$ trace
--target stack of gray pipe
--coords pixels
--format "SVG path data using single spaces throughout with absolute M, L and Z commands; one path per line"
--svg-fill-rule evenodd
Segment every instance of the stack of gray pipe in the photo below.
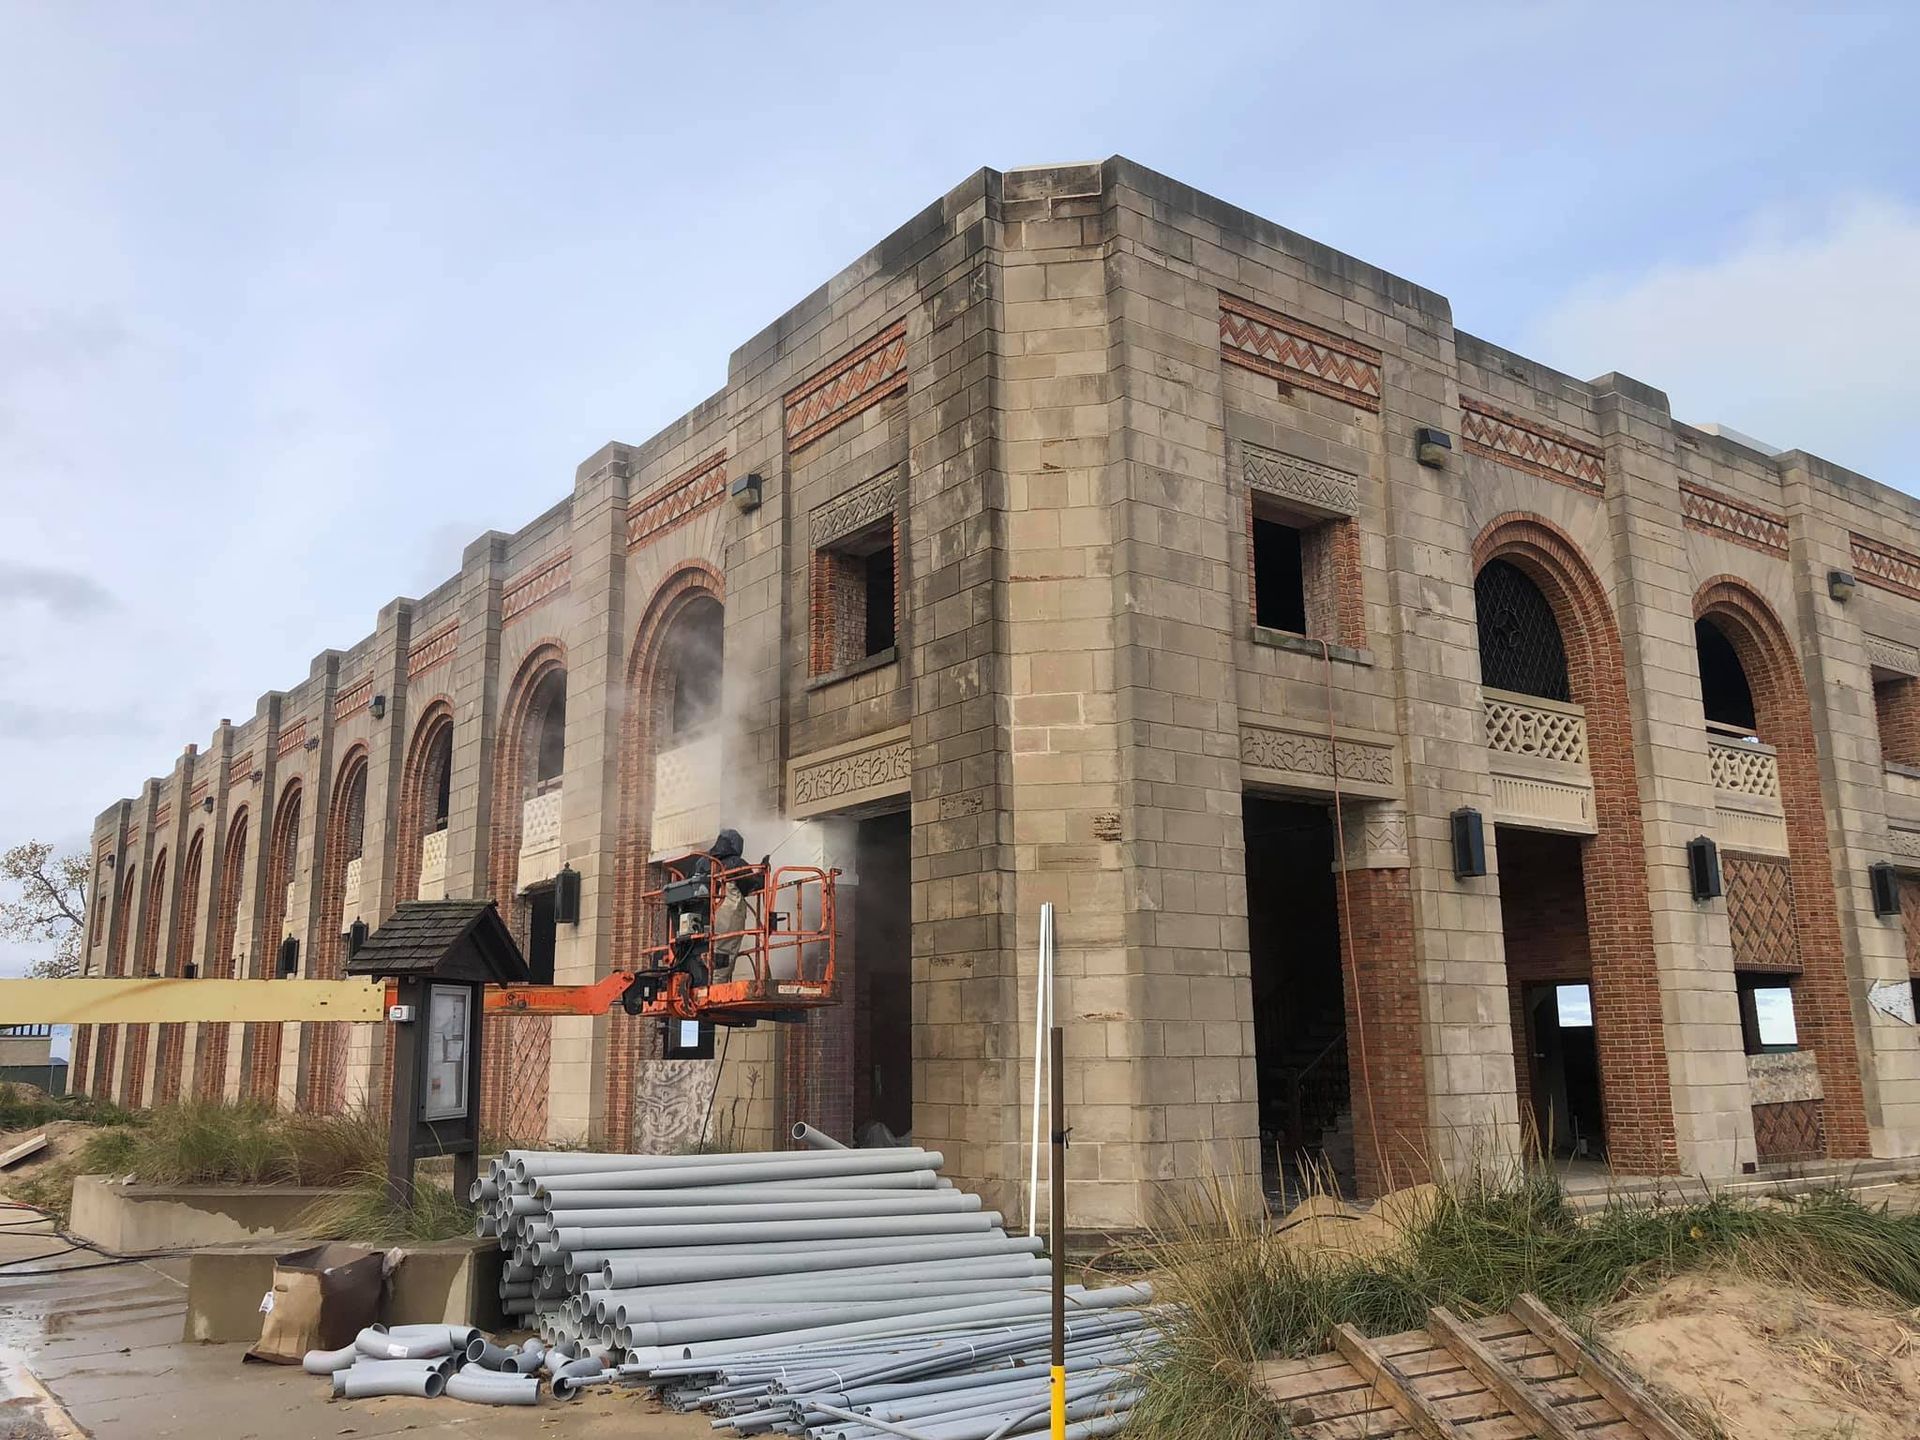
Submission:
M 359 1332 L 353 1344 L 336 1351 L 309 1351 L 302 1361 L 308 1374 L 331 1375 L 334 1398 L 355 1399 L 382 1396 L 449 1397 L 491 1405 L 536 1405 L 541 1373 L 548 1374 L 555 1398 L 570 1399 L 584 1387 L 609 1381 L 604 1355 L 575 1355 L 557 1348 L 549 1351 L 539 1340 L 501 1348 L 473 1326 L 419 1323 L 392 1327 L 377 1324 Z
M 496 1236 L 504 1253 L 502 1305 L 554 1345 L 618 1351 L 622 1378 L 659 1387 L 672 1404 L 719 1409 L 718 1427 L 841 1436 L 921 1434 L 892 1420 L 866 1425 L 869 1404 L 900 1407 L 902 1396 L 797 1405 L 809 1394 L 777 1378 L 800 1363 L 831 1374 L 854 1356 L 886 1369 L 912 1354 L 926 1377 L 948 1380 L 1003 1371 L 1006 1383 L 981 1381 L 980 1404 L 1024 1406 L 1029 1396 L 1034 1344 L 1045 1349 L 1049 1268 L 1038 1240 L 1006 1234 L 999 1216 L 937 1175 L 942 1156 L 920 1149 L 847 1150 L 804 1126 L 795 1127 L 805 1150 L 698 1156 L 512 1151 L 495 1160 L 473 1190 L 481 1236 Z M 1072 1288 L 1069 1309 L 1084 1334 L 1076 1342 L 1081 1423 L 1103 1424 L 1123 1414 L 1134 1392 L 1118 1360 L 1152 1330 L 1138 1306 L 1149 1298 L 1144 1287 Z M 971 1358 L 986 1338 L 1003 1347 L 1011 1336 L 1021 1344 L 991 1357 Z

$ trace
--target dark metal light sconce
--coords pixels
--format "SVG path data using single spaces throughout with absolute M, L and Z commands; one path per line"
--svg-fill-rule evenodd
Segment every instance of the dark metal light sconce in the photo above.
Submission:
M 293 978 L 298 972 L 300 942 L 297 937 L 288 936 L 283 939 L 279 948 L 277 966 L 279 978 Z
M 215 800 L 212 794 L 209 793 L 202 798 L 201 806 L 204 812 L 210 814 L 215 810 Z
M 737 477 L 731 482 L 730 492 L 735 508 L 744 513 L 757 509 L 762 502 L 763 481 L 761 475 L 756 472 Z
M 318 749 L 320 742 L 318 737 L 309 737 L 304 742 L 303 747 L 308 753 Z
M 1483 816 L 1478 811 L 1468 807 L 1463 807 L 1452 812 L 1450 818 L 1455 878 L 1465 879 L 1486 876 L 1487 864 Z
M 1416 457 L 1420 465 L 1430 468 L 1444 469 L 1450 460 L 1452 449 L 1452 438 L 1446 431 L 1435 428 L 1422 427 L 1415 430 Z
M 365 921 L 356 918 L 346 932 L 348 956 L 352 957 L 366 941 L 369 932 Z
M 1868 868 L 1874 913 L 1877 917 L 1886 918 L 1899 914 L 1901 910 L 1898 875 L 1892 863 L 1882 861 L 1871 864 Z
M 581 875 L 568 864 L 556 875 L 554 887 L 554 916 L 556 924 L 578 925 L 580 919 L 581 899 Z
M 383 719 L 386 713 L 387 705 L 387 697 L 383 694 L 374 694 L 369 703 L 369 711 L 372 718 L 376 720 Z
M 105 865 L 109 871 L 117 869 L 117 854 L 110 853 L 105 856 Z
M 1829 570 L 1827 580 L 1830 597 L 1837 602 L 1845 603 L 1853 596 L 1857 583 L 1855 576 L 1847 571 L 1837 570 Z
M 1703 835 L 1687 842 L 1686 846 L 1693 899 L 1697 901 L 1720 897 L 1723 893 L 1722 869 L 1716 843 L 1712 838 Z

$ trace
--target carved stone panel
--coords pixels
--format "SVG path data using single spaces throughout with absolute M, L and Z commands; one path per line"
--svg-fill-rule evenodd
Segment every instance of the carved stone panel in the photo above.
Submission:
M 907 726 L 892 730 L 788 761 L 788 816 L 798 819 L 848 810 L 877 801 L 910 793 L 913 751 Z
M 1341 736 L 1336 746 L 1325 734 L 1256 726 L 1242 726 L 1240 746 L 1243 775 L 1247 780 L 1286 788 L 1331 793 L 1337 775 L 1340 790 L 1346 794 L 1383 799 L 1396 798 L 1394 751 L 1391 744 Z
M 1360 510 L 1358 476 L 1322 464 L 1244 442 L 1239 447 L 1243 473 L 1249 489 L 1328 515 L 1353 516 Z

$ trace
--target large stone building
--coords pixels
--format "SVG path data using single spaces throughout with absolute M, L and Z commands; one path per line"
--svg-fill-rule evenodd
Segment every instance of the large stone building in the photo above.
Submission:
M 104 974 L 338 975 L 349 928 L 412 896 L 493 895 L 520 930 L 541 979 L 589 981 L 631 955 L 648 865 L 737 822 L 752 853 L 840 866 L 844 1004 L 806 1024 L 734 1033 L 722 1064 L 659 1059 L 651 1030 L 622 1017 L 502 1020 L 484 1100 L 496 1133 L 671 1147 L 712 1129 L 762 1143 L 796 1117 L 844 1131 L 875 1121 L 946 1153 L 952 1172 L 1018 1208 L 1040 905 L 1056 906 L 1076 1217 L 1090 1224 L 1137 1220 L 1164 1184 L 1349 1145 L 1363 1190 L 1539 1144 L 1628 1173 L 1731 1175 L 1770 1161 L 1920 1152 L 1920 1039 L 1912 1022 L 1907 872 L 1920 864 L 1920 505 L 1826 461 L 1676 422 L 1661 391 L 1617 374 L 1579 381 L 1456 330 L 1446 299 L 1123 160 L 973 175 L 733 353 L 723 388 L 652 440 L 610 444 L 579 466 L 572 493 L 516 534 L 483 534 L 444 586 L 385 606 L 374 628 L 99 816 L 88 966 Z M 327 1109 L 378 1094 L 387 1052 L 376 1027 L 193 1025 L 81 1033 L 79 1086 L 137 1103 L 224 1093 Z M 567 865 L 581 877 L 580 920 L 555 924 L 551 881 Z

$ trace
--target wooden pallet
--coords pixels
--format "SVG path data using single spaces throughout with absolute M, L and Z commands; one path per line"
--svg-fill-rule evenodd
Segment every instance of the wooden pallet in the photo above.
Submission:
M 1254 1384 L 1285 1414 L 1298 1440 L 1608 1440 L 1691 1440 L 1653 1400 L 1641 1385 L 1593 1350 L 1534 1297 L 1527 1294 L 1509 1312 L 1478 1320 L 1462 1320 L 1442 1306 L 1431 1310 L 1427 1328 L 1370 1340 L 1346 1325 L 1338 1328 L 1333 1351 L 1303 1360 L 1272 1360 L 1261 1367 Z

